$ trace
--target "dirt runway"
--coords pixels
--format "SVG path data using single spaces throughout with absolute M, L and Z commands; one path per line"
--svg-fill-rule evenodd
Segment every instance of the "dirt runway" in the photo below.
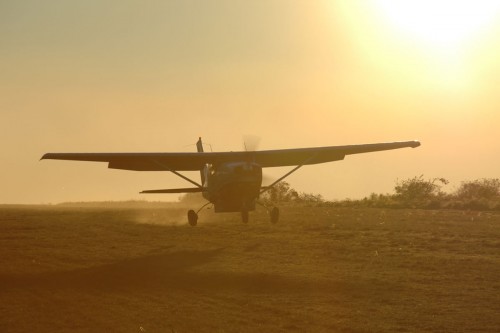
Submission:
M 54 206 L 1 206 L 0 214 L 0 332 L 281 332 L 286 331 L 309 332 L 500 332 L 500 214 L 485 212 L 361 209 L 322 207 L 284 207 L 280 224 L 271 225 L 264 211 L 253 213 L 248 224 L 241 224 L 238 215 L 201 212 L 198 226 L 194 228 L 181 221 L 186 212 L 179 208 L 68 207 Z

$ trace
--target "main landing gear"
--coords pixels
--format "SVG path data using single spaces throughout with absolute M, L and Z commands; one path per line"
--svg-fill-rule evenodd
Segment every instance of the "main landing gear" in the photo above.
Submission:
M 195 212 L 194 210 L 189 210 L 187 214 L 188 220 L 189 225 L 194 226 L 198 225 L 197 224 L 198 218 L 198 213 L 205 207 L 210 204 L 212 203 L 208 202 L 198 209 L 199 210 Z
M 268 213 L 270 218 L 270 222 L 273 224 L 276 224 L 279 220 L 279 210 L 277 207 L 273 206 L 274 207 L 269 207 L 262 203 L 258 201 L 256 201 L 257 204 L 265 208 Z
M 191 226 L 195 226 L 197 225 L 198 215 L 194 210 L 189 210 L 187 214 L 188 218 L 188 221 Z
M 264 205 L 260 203 L 257 203 L 262 206 L 266 209 L 268 213 L 270 218 L 270 222 L 275 225 L 279 220 L 279 209 L 276 207 L 269 208 Z M 189 210 L 187 214 L 188 220 L 189 225 L 194 226 L 198 225 L 197 224 L 198 218 L 198 212 L 210 203 L 208 203 L 203 206 L 197 211 L 196 212 L 193 210 Z M 249 211 L 247 210 L 242 210 L 241 213 L 241 218 L 243 223 L 248 223 L 249 219 Z

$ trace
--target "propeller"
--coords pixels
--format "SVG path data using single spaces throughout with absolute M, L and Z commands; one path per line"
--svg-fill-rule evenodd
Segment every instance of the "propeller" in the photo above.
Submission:
M 261 139 L 259 136 L 253 135 L 244 135 L 243 138 L 243 149 L 246 151 L 252 152 L 253 151 L 257 151 L 260 143 Z
M 261 137 L 259 136 L 247 134 L 243 136 L 243 147 L 244 151 L 249 152 L 253 152 L 257 151 L 261 141 Z M 271 184 L 277 179 L 274 177 L 272 177 L 263 173 L 263 185 L 267 184 Z

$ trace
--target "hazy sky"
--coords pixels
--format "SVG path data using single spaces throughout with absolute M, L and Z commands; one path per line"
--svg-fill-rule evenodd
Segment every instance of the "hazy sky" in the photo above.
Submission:
M 418 176 L 450 178 L 452 190 L 460 181 L 488 177 L 500 178 L 500 1 L 296 1 L 290 0 L 228 1 L 18 1 L 0 0 L 0 146 L 2 153 L 0 203 L 54 203 L 66 201 L 143 199 L 175 200 L 178 196 L 139 196 L 139 190 L 190 186 L 171 173 L 110 170 L 105 163 L 38 161 L 45 152 L 195 151 L 194 143 L 200 135 L 216 151 L 241 150 L 243 135 L 250 134 L 262 137 L 259 149 L 270 149 L 351 144 L 420 139 L 422 147 L 348 157 L 344 161 L 303 168 L 287 180 L 299 191 L 321 193 L 328 199 L 363 196 L 392 191 L 396 179 Z M 276 176 L 290 169 L 269 169 L 267 174 Z

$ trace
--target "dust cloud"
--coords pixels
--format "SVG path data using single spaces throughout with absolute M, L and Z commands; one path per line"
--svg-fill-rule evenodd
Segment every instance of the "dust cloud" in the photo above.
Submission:
M 186 225 L 187 223 L 187 210 L 183 208 L 170 208 L 168 209 L 162 209 L 140 210 L 135 210 L 131 212 L 131 221 L 140 224 L 165 225 L 175 226 Z
M 133 201 L 118 201 L 96 202 L 72 202 L 62 203 L 55 206 L 60 209 L 68 209 L 72 210 L 77 209 L 83 212 L 95 211 L 99 214 L 110 215 L 110 221 L 126 221 L 139 224 L 162 225 L 168 226 L 187 225 L 187 212 L 190 208 L 196 210 L 203 205 L 196 202 L 165 202 Z

